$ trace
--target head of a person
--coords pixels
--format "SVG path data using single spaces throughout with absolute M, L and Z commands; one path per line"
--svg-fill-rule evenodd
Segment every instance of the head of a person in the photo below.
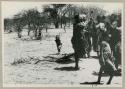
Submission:
M 107 47 L 107 42 L 106 41 L 102 41 L 101 46 L 102 47 L 104 48 Z
M 112 21 L 112 28 L 116 28 L 118 23 L 116 22 L 118 21 L 114 21 L 113 23 Z
M 84 14 L 80 14 L 79 17 L 80 22 L 85 21 L 86 21 L 86 15 Z
M 107 30 L 106 29 L 105 24 L 103 23 L 98 24 L 100 25 L 100 29 L 103 31 Z
M 90 18 L 90 21 L 93 21 L 93 18 Z
M 60 39 L 60 36 L 58 35 L 56 35 L 56 39 Z

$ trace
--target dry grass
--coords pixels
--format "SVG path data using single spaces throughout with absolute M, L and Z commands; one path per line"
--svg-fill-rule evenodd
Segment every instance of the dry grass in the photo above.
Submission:
M 11 65 L 15 65 L 22 64 L 23 63 L 24 65 L 24 63 L 27 64 L 34 64 L 41 59 L 38 57 L 36 57 L 32 56 L 34 57 L 29 57 L 25 58 L 21 57 L 22 58 L 15 58 L 13 62 L 12 61 Z

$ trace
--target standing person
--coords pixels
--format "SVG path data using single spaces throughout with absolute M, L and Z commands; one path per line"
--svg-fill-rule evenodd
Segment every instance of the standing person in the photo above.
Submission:
M 101 21 L 101 16 L 98 15 L 96 18 L 95 29 L 95 31 L 93 37 L 93 50 L 96 52 L 98 52 L 98 44 L 99 32 L 99 24 Z
M 93 19 L 94 18 L 90 18 L 90 22 L 89 20 L 87 28 L 88 32 L 88 33 L 86 37 L 88 38 L 88 42 L 89 46 L 88 51 L 89 54 L 88 54 L 90 57 L 90 52 L 92 49 L 93 47 L 94 49 L 95 42 L 96 30 L 95 23 Z
M 86 57 L 90 57 L 91 45 L 91 40 L 90 31 L 88 29 L 88 21 L 86 19 L 86 15 L 80 15 L 80 21 L 81 19 L 80 25 L 83 27 L 82 30 L 83 41 L 84 47 L 83 46 L 85 53 L 83 56 L 86 58 Z
M 107 37 L 108 37 L 108 34 L 107 29 L 104 22 L 104 17 L 102 18 L 101 16 L 100 20 L 101 19 L 97 25 L 96 24 L 97 32 L 97 37 L 98 35 L 97 40 L 97 49 L 96 50 L 99 57 L 100 54 L 100 45 L 103 40 Z
M 115 51 L 115 47 L 117 43 L 121 40 L 121 36 L 120 32 L 117 28 L 117 21 L 114 21 L 112 24 L 111 30 L 110 33 L 111 37 L 110 42 L 110 44 L 112 51 L 113 54 Z
M 121 65 L 121 41 L 120 41 L 116 44 L 115 49 L 114 56 L 116 60 L 115 61 L 115 66 L 117 69 L 118 71 L 119 67 L 118 69 L 119 65 L 120 63 Z
M 85 30 L 85 34 L 84 32 L 85 36 L 85 40 L 86 44 L 87 44 L 85 50 L 86 48 L 86 56 L 84 56 L 89 58 L 90 57 L 91 47 L 91 36 L 90 32 Z M 87 28 L 87 30 L 88 30 L 88 29 Z
M 85 40 L 86 42 L 83 29 L 85 28 L 85 23 L 86 25 L 85 21 L 86 19 L 85 15 L 82 15 L 78 16 L 80 15 L 75 15 L 74 19 L 73 30 L 73 36 L 71 40 L 75 54 L 75 68 L 78 69 L 79 69 L 79 64 L 78 66 L 79 60 L 79 59 L 83 57 L 84 54 L 85 56 L 86 52 L 86 44 Z M 84 24 L 83 22 L 84 19 Z
M 60 38 L 59 34 L 58 36 L 57 34 L 55 40 L 57 47 L 58 53 L 59 55 L 61 50 L 62 44 Z
M 110 75 L 110 77 L 107 83 L 108 84 L 110 84 L 114 75 L 114 72 L 115 74 L 117 70 L 116 69 L 114 62 L 115 62 L 114 58 L 111 53 L 111 49 L 109 43 L 108 42 L 109 38 L 107 37 L 106 36 L 105 40 L 102 41 L 100 45 L 100 53 L 99 62 L 101 67 L 100 68 L 98 79 L 97 83 L 100 83 L 101 78 L 103 71 L 108 74 Z
M 117 21 L 114 21 L 112 24 L 110 35 L 111 35 L 110 41 L 111 51 L 112 49 L 112 54 L 116 59 L 115 63 L 117 70 L 118 68 L 118 64 L 121 64 L 121 31 L 117 29 Z

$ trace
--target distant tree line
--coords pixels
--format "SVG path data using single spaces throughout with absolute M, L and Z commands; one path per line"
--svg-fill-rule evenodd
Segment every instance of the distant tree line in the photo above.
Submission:
M 103 16 L 106 14 L 106 11 L 101 8 L 94 6 L 90 6 L 86 7 L 82 6 L 79 7 L 73 4 L 48 4 L 43 6 L 43 10 L 44 11 L 40 12 L 36 9 L 34 9 L 24 10 L 20 12 L 15 15 L 14 16 L 14 17 L 10 19 L 11 18 L 5 18 L 4 21 L 4 28 L 5 32 L 6 30 L 11 32 L 13 28 L 17 33 L 19 38 L 21 38 L 21 33 L 23 28 L 26 27 L 28 28 L 28 32 L 27 35 L 29 36 L 31 31 L 33 31 L 34 35 L 36 39 L 40 39 L 43 28 L 44 29 L 45 29 L 47 33 L 47 31 L 51 25 L 55 27 L 53 28 L 63 28 L 65 31 L 66 33 L 66 26 L 72 26 L 74 19 L 73 20 L 75 14 L 86 14 L 89 21 L 90 17 L 96 19 L 98 15 Z M 108 20 L 109 18 L 111 22 L 112 21 L 118 18 L 118 20 L 121 19 L 121 13 L 120 15 L 114 14 L 107 16 Z M 121 23 L 121 21 L 119 21 L 119 26 Z

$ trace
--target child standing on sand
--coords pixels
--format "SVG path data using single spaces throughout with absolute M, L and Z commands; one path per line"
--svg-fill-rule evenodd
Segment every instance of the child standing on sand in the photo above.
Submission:
M 57 47 L 58 53 L 59 55 L 61 50 L 62 44 L 60 38 L 60 36 L 58 35 L 56 35 L 55 40 Z

